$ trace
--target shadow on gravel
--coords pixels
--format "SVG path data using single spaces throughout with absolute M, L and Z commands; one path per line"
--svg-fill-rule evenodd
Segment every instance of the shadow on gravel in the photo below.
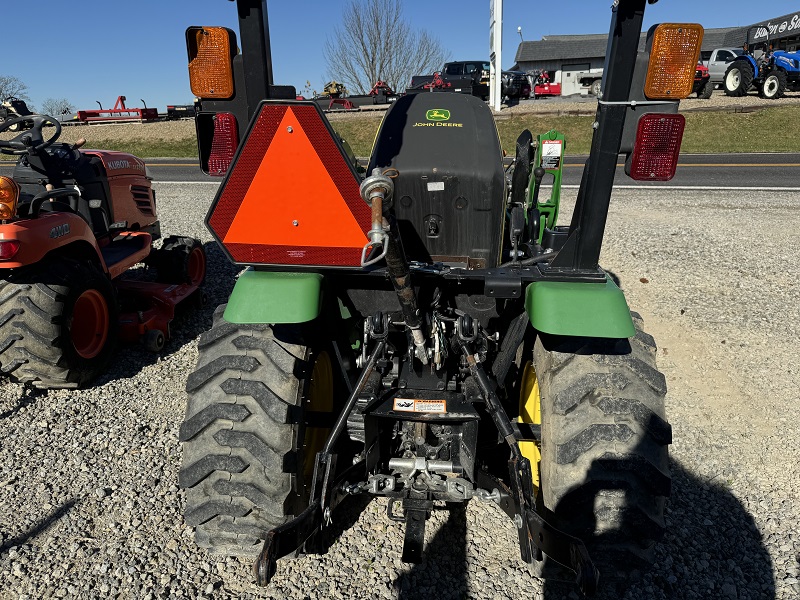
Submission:
M 4 539 L 0 547 L 0 552 L 26 543 L 48 529 L 72 509 L 78 501 L 77 499 L 71 499 L 53 510 L 29 530 L 22 534 L 12 538 Z
M 145 367 L 170 356 L 203 333 L 211 328 L 214 311 L 218 305 L 226 302 L 233 288 L 236 276 L 242 268 L 232 264 L 224 254 L 216 242 L 205 242 L 204 246 L 207 262 L 207 274 L 205 282 L 201 289 L 206 299 L 205 304 L 201 306 L 190 298 L 185 301 L 185 305 L 178 305 L 174 319 L 170 325 L 171 336 L 160 353 L 149 352 L 141 344 L 120 344 L 110 365 L 111 371 L 99 377 L 96 383 L 99 385 L 112 379 L 133 377 Z
M 309 547 L 309 551 L 316 554 L 326 554 L 341 536 L 346 531 L 353 527 L 372 500 L 372 497 L 365 495 L 360 495 L 347 498 L 336 508 L 335 517 L 330 526 L 323 529 L 321 535 Z
M 0 420 L 3 420 L 13 416 L 22 409 L 30 405 L 35 403 L 38 399 L 43 397 L 47 394 L 46 390 L 35 388 L 29 385 L 24 385 L 20 396 L 17 400 L 16 405 L 0 414 Z
M 394 584 L 400 600 L 426 600 L 432 598 L 442 599 L 453 598 L 466 598 L 468 585 L 466 553 L 467 547 L 466 537 L 467 525 L 465 504 L 452 503 L 449 507 L 450 514 L 447 520 L 425 547 L 422 562 L 413 566 L 410 570 L 399 575 Z
M 701 481 L 675 461 L 671 461 L 672 491 L 666 510 L 667 526 L 666 535 L 656 550 L 656 565 L 652 570 L 640 575 L 634 572 L 635 581 L 625 587 L 602 591 L 596 597 L 605 600 L 633 599 L 700 600 L 711 598 L 724 600 L 745 599 L 769 600 L 776 597 L 772 561 L 753 518 L 735 496 L 726 488 Z M 559 600 L 577 597 L 577 586 L 545 581 L 544 596 L 545 600 Z

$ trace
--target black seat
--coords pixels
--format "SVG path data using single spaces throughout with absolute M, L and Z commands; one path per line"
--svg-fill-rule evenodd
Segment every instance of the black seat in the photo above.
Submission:
M 438 262 L 471 268 L 496 267 L 500 257 L 504 216 L 505 182 L 500 144 L 493 116 L 487 105 L 475 97 L 456 93 L 422 93 L 399 98 L 386 114 L 378 133 L 369 166 L 369 174 L 374 167 L 396 169 L 399 174 L 395 179 L 394 210 L 408 259 L 413 261 Z

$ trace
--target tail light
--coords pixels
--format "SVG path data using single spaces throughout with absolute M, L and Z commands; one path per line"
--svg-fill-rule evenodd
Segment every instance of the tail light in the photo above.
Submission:
M 17 253 L 20 247 L 20 242 L 16 240 L 0 240 L 0 260 L 7 260 L 13 258 Z
M 650 113 L 644 115 L 639 119 L 636 137 L 636 141 L 628 170 L 629 175 L 633 180 L 648 181 L 669 181 L 674 177 L 677 165 L 685 124 L 685 117 L 680 114 L 666 114 Z
M 628 155 L 624 170 L 632 179 L 640 181 L 669 181 L 675 176 L 685 125 L 685 118 L 678 113 L 679 101 L 691 94 L 695 84 L 695 77 L 703 77 L 705 71 L 698 63 L 704 32 L 702 25 L 687 23 L 667 23 L 652 27 L 648 33 L 646 61 L 638 63 L 631 92 L 631 105 L 627 116 L 620 150 Z
M 223 99 L 231 98 L 234 93 L 233 73 L 231 61 L 232 53 L 235 44 L 231 44 L 231 40 L 235 38 L 233 32 L 223 27 L 191 27 L 186 30 L 187 47 L 189 59 L 189 76 L 192 93 L 201 98 L 210 99 L 214 98 Z
M 214 128 L 210 154 L 208 161 L 208 174 L 216 176 L 224 176 L 227 172 L 233 160 L 239 142 L 238 138 L 237 123 L 233 114 L 229 113 L 219 113 L 214 116 Z
M 16 210 L 20 192 L 20 188 L 14 180 L 5 176 L 0 176 L 0 220 L 5 220 L 13 218 L 16 214 Z
M 704 31 L 699 24 L 687 24 L 666 23 L 657 26 L 653 34 L 644 92 L 648 99 L 671 99 L 676 100 L 688 97 L 692 92 Z

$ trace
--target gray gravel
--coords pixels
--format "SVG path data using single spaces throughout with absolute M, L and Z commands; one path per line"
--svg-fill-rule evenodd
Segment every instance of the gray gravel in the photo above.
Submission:
M 184 383 L 196 360 L 196 337 L 210 325 L 213 308 L 227 298 L 236 270 L 210 245 L 209 307 L 180 317 L 163 355 L 155 356 L 134 345 L 119 350 L 107 375 L 91 390 L 37 393 L 0 379 L 0 599 L 77 598 L 579 598 L 572 588 L 541 583 L 520 560 L 512 526 L 495 506 L 472 502 L 463 513 L 435 513 L 427 530 L 428 559 L 416 567 L 401 564 L 402 526 L 386 520 L 384 503 L 375 500 L 325 555 L 281 562 L 272 586 L 264 591 L 253 585 L 249 561 L 209 556 L 194 546 L 191 530 L 182 523 L 183 492 L 176 487 L 181 450 L 177 438 L 185 404 Z M 660 346 L 660 366 L 669 381 L 668 411 L 674 428 L 673 495 L 668 508 L 668 535 L 658 550 L 659 564 L 621 598 L 794 599 L 800 597 L 800 437 L 795 416 L 800 394 L 797 340 L 800 335 L 800 208 L 800 193 L 758 194 L 623 190 L 614 195 L 602 261 L 619 277 L 631 306 L 640 311 Z M 194 235 L 211 242 L 201 224 L 214 186 L 157 184 L 164 232 Z M 357 515 L 345 514 L 340 522 L 356 519 Z

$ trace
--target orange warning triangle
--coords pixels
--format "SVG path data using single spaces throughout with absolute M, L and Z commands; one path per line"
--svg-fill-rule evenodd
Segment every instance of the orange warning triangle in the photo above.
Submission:
M 367 238 L 301 126 L 291 107 L 288 107 L 232 222 L 222 243 L 361 248 L 367 243 Z

